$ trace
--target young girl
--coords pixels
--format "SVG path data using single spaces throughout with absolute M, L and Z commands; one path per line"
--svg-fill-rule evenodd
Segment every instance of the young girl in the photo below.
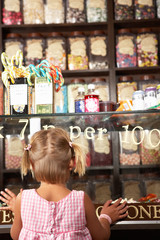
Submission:
M 34 240 L 32 239 L 47 240 L 52 239 L 63 240 L 88 240 L 92 239 L 97 240 L 109 239 L 110 235 L 110 224 L 127 216 L 125 203 L 120 204 L 121 199 L 117 200 L 117 202 L 111 205 L 111 200 L 106 202 L 101 211 L 99 220 L 96 215 L 94 206 L 88 195 L 81 191 L 70 190 L 66 188 L 66 183 L 70 176 L 70 171 L 74 168 L 77 173 L 81 176 L 85 174 L 85 157 L 80 146 L 72 142 L 71 141 L 67 132 L 60 128 L 52 128 L 54 129 L 42 130 L 35 133 L 32 137 L 30 143 L 25 149 L 22 161 L 21 171 L 23 175 L 27 175 L 28 169 L 32 171 L 37 181 L 41 183 L 39 189 L 22 190 L 17 196 L 14 203 L 15 195 L 11 192 L 6 190 L 7 193 L 1 191 L 2 197 L 0 199 L 9 205 L 7 208 L 14 211 L 14 221 L 11 230 L 11 236 L 13 240 L 20 239 L 20 240 L 27 239 Z

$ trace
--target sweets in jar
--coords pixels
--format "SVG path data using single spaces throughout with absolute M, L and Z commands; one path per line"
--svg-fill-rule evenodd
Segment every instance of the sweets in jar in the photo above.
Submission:
M 140 156 L 138 146 L 135 142 L 135 139 L 137 142 L 138 137 L 136 133 L 134 133 L 131 131 L 122 131 L 124 132 L 119 132 L 120 148 L 120 165 L 139 165 L 140 163 Z
M 3 24 L 10 25 L 18 24 L 22 24 L 23 20 L 22 10 L 21 5 L 21 1 L 19 0 L 13 0 L 15 1 L 8 0 L 4 0 L 4 5 L 2 11 L 2 20 Z
M 66 3 L 66 22 L 69 23 L 78 23 L 85 22 L 86 17 L 85 12 L 85 1 L 83 0 L 78 0 L 80 1 L 74 0 L 67 0 Z
M 91 81 L 91 83 L 93 83 L 95 87 L 95 93 L 96 91 L 99 95 L 99 101 L 106 102 L 104 101 L 109 101 L 109 85 L 105 78 L 95 77 L 97 78 L 93 78 Z
M 143 165 L 154 164 L 159 164 L 160 162 L 160 150 L 159 146 L 160 138 L 159 130 L 155 129 L 151 130 L 145 130 L 141 133 L 141 137 L 143 140 L 141 144 L 140 145 L 140 154 L 141 160 Z
M 103 176 L 97 175 L 95 181 L 93 182 L 95 195 L 94 199 L 94 203 L 97 204 L 104 204 L 106 201 L 111 199 L 111 184 L 110 180 L 108 180 L 107 181 L 106 176 Z
M 98 0 L 100 1 L 94 0 L 87 0 L 86 3 L 87 20 L 87 22 L 106 22 L 107 20 L 107 7 L 106 0 Z
M 65 70 L 66 68 L 66 42 L 65 38 L 59 33 L 53 32 L 46 38 L 46 43 L 45 54 L 46 58 L 49 62 L 50 63 L 56 66 L 59 66 L 61 70 Z
M 115 20 L 126 20 L 133 19 L 134 17 L 134 7 L 133 0 L 114 0 L 114 8 L 115 16 Z
M 68 60 L 68 69 L 71 70 L 77 70 L 88 69 L 88 64 L 87 47 L 87 39 L 84 35 L 83 33 L 79 32 L 73 32 L 71 37 L 68 40 L 69 45 Z
M 156 6 L 157 14 L 157 18 L 160 18 L 160 0 L 156 0 Z
M 104 33 L 103 31 L 93 31 L 95 32 L 91 32 L 91 34 L 88 39 L 89 43 L 89 68 L 92 69 L 107 69 L 108 67 L 108 52 L 107 41 L 107 37 Z
M 132 198 L 136 201 L 138 201 L 140 199 L 141 195 L 140 182 L 133 179 L 129 180 L 123 181 L 123 194 L 124 198 L 130 199 Z
M 125 67 L 134 67 L 137 65 L 136 50 L 136 38 L 134 34 L 128 29 L 122 29 L 118 31 L 118 35 L 116 37 L 116 63 L 118 68 Z
M 135 0 L 135 19 L 151 19 L 155 18 L 155 4 L 154 0 Z
M 33 0 L 35 1 L 29 0 L 23 0 L 23 12 L 24 24 L 43 24 L 44 22 L 44 7 L 43 0 Z
M 159 180 L 152 178 L 154 179 L 147 180 L 145 181 L 146 193 L 147 194 L 153 193 L 157 195 L 157 198 L 160 198 L 160 190 L 159 185 L 160 187 L 160 181 Z
M 6 135 L 5 142 L 5 168 L 8 169 L 16 169 L 20 168 L 21 161 L 24 149 L 25 142 L 23 141 L 25 140 L 20 140 L 20 136 L 18 135 Z
M 92 139 L 90 143 L 91 145 L 91 165 L 94 166 L 105 166 L 112 165 L 112 151 L 111 136 L 108 134 L 103 134 L 103 138 L 101 138 L 96 134 L 94 134 L 94 138 Z
M 137 36 L 137 61 L 138 67 L 145 67 L 158 66 L 158 43 L 157 34 L 154 33 L 149 30 L 151 29 L 141 29 L 138 35 Z
M 16 55 L 17 51 L 21 50 L 23 53 L 24 42 L 20 34 L 14 33 L 9 33 L 8 35 L 7 33 L 6 39 L 4 41 L 5 52 L 10 60 L 11 58 L 12 60 L 12 57 Z
M 36 65 L 40 63 L 44 58 L 44 40 L 40 33 L 32 33 L 28 35 L 28 36 L 25 40 L 25 50 L 24 48 L 25 56 L 25 65 L 29 66 L 27 65 L 31 64 Z
M 132 76 L 123 76 L 119 78 L 119 83 L 117 83 L 117 98 L 118 102 L 124 101 L 127 100 L 132 100 L 132 96 L 135 90 L 136 92 L 137 88 L 137 83 L 135 82 L 133 82 L 133 80 Z
M 156 88 L 159 83 L 158 79 L 156 79 L 154 75 L 146 74 L 144 75 L 143 75 L 140 77 L 139 88 L 140 89 L 144 91 L 145 91 L 145 89 L 149 87 L 153 87 Z
M 44 6 L 45 24 L 60 23 L 64 23 L 65 19 L 65 9 L 64 9 L 65 7 L 64 0 L 55 0 L 57 1 L 50 0 L 46 0 Z

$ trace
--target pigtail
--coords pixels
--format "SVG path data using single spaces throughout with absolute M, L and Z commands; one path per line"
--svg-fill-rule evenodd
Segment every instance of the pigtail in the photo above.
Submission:
M 24 150 L 23 157 L 22 155 L 21 168 L 21 176 L 23 180 L 23 176 L 26 176 L 29 169 L 30 169 L 30 164 L 31 166 L 29 158 L 29 150 Z
M 74 172 L 79 174 L 79 176 L 83 176 L 85 174 L 86 160 L 86 155 L 84 150 L 83 152 L 83 148 L 79 145 L 75 143 L 72 143 L 72 147 L 74 151 L 75 161 L 75 168 Z

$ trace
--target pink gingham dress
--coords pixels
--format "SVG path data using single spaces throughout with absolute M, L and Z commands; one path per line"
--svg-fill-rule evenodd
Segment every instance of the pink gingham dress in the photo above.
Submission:
M 57 202 L 51 202 L 46 200 L 38 195 L 35 189 L 31 189 L 29 190 L 23 190 L 22 194 L 21 203 L 21 212 L 22 224 L 23 226 L 19 236 L 19 240 L 90 240 L 92 239 L 88 229 L 86 226 L 86 222 L 84 204 L 84 191 L 77 191 L 73 190 L 64 198 Z

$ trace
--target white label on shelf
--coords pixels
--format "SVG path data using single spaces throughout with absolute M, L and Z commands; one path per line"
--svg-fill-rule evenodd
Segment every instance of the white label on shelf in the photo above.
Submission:
M 13 105 L 27 105 L 27 84 L 13 84 L 15 85 L 10 85 L 10 104 Z

